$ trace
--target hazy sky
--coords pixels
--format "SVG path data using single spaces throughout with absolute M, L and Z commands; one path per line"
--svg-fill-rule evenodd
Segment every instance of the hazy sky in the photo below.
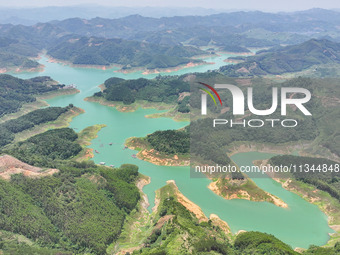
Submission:
M 216 9 L 222 9 L 226 10 L 231 9 L 252 9 L 268 11 L 280 11 L 303 10 L 317 7 L 327 9 L 340 8 L 340 0 L 287 0 L 283 1 L 275 0 L 15 0 L 11 1 L 7 0 L 0 0 L 0 7 L 23 7 L 46 6 L 60 6 L 86 4 L 96 4 L 110 6 L 157 6 L 164 7 L 168 6 L 175 7 L 200 7 Z

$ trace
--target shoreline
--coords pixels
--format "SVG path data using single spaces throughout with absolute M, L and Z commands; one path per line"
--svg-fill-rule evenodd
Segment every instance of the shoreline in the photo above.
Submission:
M 234 235 L 231 231 L 231 230 L 227 222 L 219 218 L 219 216 L 215 214 L 210 214 L 208 218 L 202 210 L 201 207 L 196 204 L 187 198 L 179 189 L 174 180 L 168 180 L 166 183 L 171 186 L 174 191 L 174 195 L 176 196 L 177 202 L 181 203 L 188 211 L 192 212 L 199 221 L 200 222 L 206 222 L 211 221 L 215 226 L 219 226 L 224 233 L 229 237 L 229 240 L 231 240 L 233 235 Z
M 151 183 L 151 178 L 149 176 L 143 175 L 139 173 L 140 177 L 138 179 L 136 183 L 137 188 L 139 189 L 141 196 L 141 202 L 140 200 L 141 206 L 142 208 L 147 211 L 147 207 L 148 208 L 150 204 L 147 196 L 143 191 L 144 186 L 145 186 Z
M 124 66 L 122 65 L 117 64 L 103 65 L 96 65 L 78 64 L 73 64 L 72 62 L 65 60 L 57 59 L 45 53 L 42 55 L 44 55 L 48 58 L 47 62 L 54 63 L 56 63 L 69 66 L 76 68 L 91 68 L 104 70 L 108 70 L 116 68 L 120 68 Z
M 199 221 L 200 222 L 206 222 L 208 221 L 208 217 L 204 214 L 201 208 L 186 197 L 181 193 L 179 189 L 174 180 L 169 180 L 165 182 L 169 185 L 172 186 L 173 189 L 178 202 L 182 204 L 185 208 L 194 214 Z
M 35 72 L 39 73 L 44 71 L 45 66 L 41 64 L 39 64 L 39 66 L 31 68 L 13 67 L 4 68 L 0 68 L 0 74 L 9 74 L 13 73 L 17 74 L 22 73 L 30 73 Z
M 269 197 L 270 197 L 271 201 L 268 201 L 264 199 L 257 199 L 257 198 L 250 195 L 247 191 L 242 189 L 242 188 L 230 195 L 226 196 L 221 193 L 220 189 L 217 185 L 217 181 L 212 181 L 208 186 L 209 189 L 217 195 L 227 200 L 238 199 L 242 199 L 257 202 L 268 202 L 273 204 L 279 207 L 286 208 L 288 208 L 288 205 L 281 199 L 268 192 L 264 191 L 255 184 L 257 188 L 261 190 Z M 249 181 L 253 182 L 252 180 L 248 179 Z
M 154 226 L 149 222 L 153 223 L 156 215 L 155 213 L 151 213 L 146 209 L 149 205 L 148 199 L 146 194 L 142 190 L 144 186 L 149 184 L 151 180 L 151 177 L 139 173 L 137 179 L 135 183 L 139 191 L 141 196 L 136 207 L 126 218 L 123 226 L 122 233 L 119 238 L 112 243 L 107 247 L 108 254 L 124 255 L 128 253 L 133 253 L 133 251 L 141 249 L 143 247 L 140 241 L 146 240 L 147 236 L 151 234 Z
M 104 97 L 97 97 L 92 96 L 84 98 L 84 101 L 98 103 L 104 106 L 113 107 L 117 110 L 121 112 L 134 112 L 140 108 L 145 109 L 155 109 L 161 111 L 165 111 L 165 112 L 149 114 L 144 116 L 147 118 L 158 118 L 162 117 L 171 118 L 175 121 L 189 121 L 190 115 L 185 113 L 181 113 L 174 111 L 175 105 L 168 104 L 162 103 L 150 102 L 143 100 L 139 100 L 130 105 L 124 105 L 123 102 L 111 101 L 106 100 Z M 99 85 L 102 90 L 105 85 Z
M 237 64 L 242 63 L 245 61 L 243 60 L 229 59 L 229 58 L 222 61 L 228 63 L 233 64 Z
M 132 104 L 128 105 L 124 105 L 123 102 L 111 101 L 107 100 L 103 97 L 97 97 L 92 96 L 84 98 L 84 101 L 98 103 L 104 106 L 113 107 L 117 109 L 118 111 L 123 112 L 133 112 L 137 110 L 139 108 L 149 109 L 164 110 L 169 110 L 174 106 L 167 104 L 161 103 L 147 102 L 149 101 L 139 100 L 137 101 Z M 101 87 L 100 86 L 101 90 L 104 87 L 100 85 Z
M 162 68 L 158 68 L 148 69 L 144 67 L 134 67 L 127 69 L 121 69 L 125 66 L 124 65 L 116 64 L 115 63 L 108 65 L 100 65 L 74 64 L 70 61 L 53 58 L 52 56 L 48 55 L 45 53 L 44 55 L 48 58 L 47 62 L 54 63 L 58 63 L 64 65 L 66 65 L 77 68 L 92 68 L 102 70 L 111 70 L 114 72 L 122 73 L 124 74 L 128 74 L 138 72 L 142 72 L 143 75 L 155 74 L 164 73 L 169 73 L 181 70 L 188 68 L 197 66 L 202 65 L 207 65 L 214 64 L 214 63 L 202 61 L 197 63 L 195 63 L 191 61 L 185 64 L 182 64 L 174 67 Z M 195 60 L 194 56 L 190 59 Z
M 84 113 L 83 109 L 77 107 L 73 107 L 68 111 L 62 114 L 54 121 L 50 123 L 44 123 L 36 126 L 30 129 L 22 131 L 22 132 L 16 134 L 14 139 L 12 143 L 16 143 L 27 139 L 33 136 L 44 132 L 50 129 L 69 127 L 69 125 L 73 118 L 79 115 L 80 114 Z
M 136 155 L 138 159 L 145 161 L 146 161 L 155 165 L 166 166 L 189 166 L 190 164 L 190 159 L 186 158 L 189 156 L 185 156 L 185 158 L 181 157 L 181 155 L 174 155 L 170 157 L 170 155 L 162 154 L 154 149 L 150 149 L 146 148 L 146 146 L 143 142 L 142 138 L 132 137 L 126 140 L 124 144 L 130 149 L 133 150 L 137 150 L 138 152 Z
M 87 147 L 92 144 L 92 140 L 98 137 L 98 132 L 103 128 L 107 126 L 104 124 L 98 124 L 96 125 L 90 126 L 85 128 L 78 133 L 78 137 L 77 141 L 79 145 L 80 144 L 83 149 L 75 158 L 75 160 L 80 161 L 89 160 L 94 157 L 93 149 Z
M 285 189 L 299 196 L 303 199 L 309 203 L 317 206 L 319 210 L 323 212 L 327 217 L 327 222 L 329 227 L 334 230 L 334 233 L 328 233 L 330 238 L 326 244 L 320 247 L 325 247 L 334 246 L 335 242 L 340 241 L 340 207 L 338 204 L 338 208 L 335 209 L 333 205 L 327 201 L 324 205 L 322 203 L 323 199 L 321 196 L 322 193 L 326 193 L 330 197 L 328 193 L 320 190 L 310 185 L 306 184 L 308 186 L 314 189 L 312 192 L 314 196 L 311 196 L 308 192 L 304 191 L 302 185 L 306 185 L 296 180 L 288 179 L 284 182 L 277 178 L 271 178 L 277 182 Z M 331 200 L 336 202 L 334 203 L 339 203 L 335 198 L 331 197 Z M 333 239 L 331 237 L 337 235 Z M 336 212 L 333 211 L 336 210 Z
M 217 50 L 216 53 L 219 54 L 226 54 L 230 55 L 245 56 L 252 56 L 256 54 L 250 51 L 251 52 L 235 52 L 225 51 L 221 51 Z
M 16 112 L 8 114 L 5 115 L 0 118 L 0 123 L 7 121 L 11 119 L 17 118 L 32 111 L 39 109 L 43 107 L 49 106 L 49 104 L 45 101 L 47 100 L 56 97 L 60 96 L 71 95 L 79 93 L 80 91 L 76 89 L 59 89 L 59 90 L 48 92 L 44 94 L 36 96 L 36 101 L 22 105 L 22 107 Z
M 319 158 L 325 158 L 330 160 L 339 161 L 339 157 L 333 154 L 329 151 L 325 154 L 321 154 L 316 152 L 312 154 L 305 150 L 307 150 L 313 146 L 314 141 L 301 140 L 296 142 L 290 142 L 283 144 L 279 145 L 262 143 L 246 142 L 234 142 L 229 145 L 227 149 L 227 156 L 231 157 L 236 154 L 240 153 L 249 152 L 253 152 L 268 153 L 282 155 L 293 155 L 310 157 Z
M 328 233 L 330 237 L 329 241 L 324 245 L 322 247 L 334 246 L 335 242 L 340 240 L 340 207 L 339 203 L 336 199 L 332 197 L 326 192 L 322 191 L 311 185 L 306 183 L 301 182 L 295 179 L 289 178 L 281 178 L 272 176 L 267 173 L 269 177 L 281 185 L 284 189 L 297 195 L 309 203 L 317 206 L 319 210 L 323 212 L 327 217 L 327 222 L 329 227 L 334 230 L 334 233 Z M 269 165 L 268 160 L 257 160 L 254 165 L 264 164 L 262 165 Z M 326 200 L 321 196 L 325 194 L 329 200 Z M 333 238 L 332 240 L 333 235 L 338 235 Z M 305 187 L 309 187 L 307 191 Z M 324 201 L 326 204 L 321 203 Z

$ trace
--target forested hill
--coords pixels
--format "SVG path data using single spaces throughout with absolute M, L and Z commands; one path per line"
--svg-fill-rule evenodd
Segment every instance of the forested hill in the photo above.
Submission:
M 239 33 L 244 33 L 250 30 L 264 29 L 268 32 L 276 32 L 280 33 L 285 32 L 301 34 L 308 32 L 315 32 L 322 36 L 322 32 L 334 30 L 340 21 L 339 12 L 319 9 L 314 9 L 305 11 L 290 13 L 266 13 L 258 11 L 254 11 L 244 12 L 246 11 L 224 13 L 202 16 L 182 16 L 155 18 L 145 17 L 138 15 L 132 15 L 122 18 L 115 19 L 101 18 L 99 17 L 91 19 L 72 18 L 60 21 L 53 21 L 52 23 L 62 29 L 71 33 L 83 35 L 89 35 L 110 38 L 121 37 L 119 38 L 133 39 L 134 36 L 142 34 L 146 35 L 156 31 L 168 31 L 168 37 L 173 36 L 169 31 L 186 31 L 195 30 L 195 28 L 203 29 L 201 36 L 207 35 L 206 31 L 212 35 L 222 34 L 220 32 L 226 29 L 230 32 Z M 208 27 L 211 31 L 204 29 Z M 277 36 L 277 40 L 285 40 L 278 38 Z
M 96 97 L 103 97 L 107 100 L 112 101 L 121 101 L 125 104 L 129 104 L 133 103 L 137 100 L 145 100 L 150 102 L 179 103 L 178 99 L 180 93 L 186 92 L 190 92 L 190 88 L 189 84 L 182 79 L 178 77 L 173 77 L 160 77 L 151 80 L 142 78 L 136 79 L 126 80 L 119 78 L 113 77 L 106 80 L 104 84 L 106 88 L 102 92 L 98 92 L 93 95 Z
M 244 76 L 263 75 L 272 74 L 276 75 L 291 72 L 298 72 L 309 68 L 315 65 L 340 63 L 340 44 L 326 39 L 320 40 L 313 39 L 301 44 L 271 49 L 266 51 L 261 51 L 254 56 L 244 58 L 240 57 L 235 59 L 244 60 L 244 62 L 235 65 L 223 66 L 219 70 L 230 76 Z
M 70 61 L 74 64 L 93 65 L 104 65 L 117 64 L 124 65 L 125 68 L 132 67 L 143 67 L 151 69 L 156 68 L 164 68 L 173 67 L 191 62 L 198 62 L 198 60 L 193 60 L 188 58 L 196 55 L 205 54 L 205 52 L 192 47 L 178 46 L 164 46 L 134 41 L 128 41 L 120 39 L 108 39 L 92 37 L 84 37 L 74 36 L 72 37 L 68 37 L 62 42 L 54 47 L 50 48 L 47 53 L 51 56 L 58 59 Z
M 185 47 L 182 45 L 207 46 L 216 47 L 225 51 L 247 52 L 247 47 L 270 47 L 282 44 L 295 44 L 304 42 L 312 38 L 326 38 L 339 41 L 340 35 L 337 26 L 340 21 L 338 12 L 317 9 L 303 12 L 277 14 L 258 12 L 242 12 L 226 13 L 204 16 L 189 16 L 158 18 L 151 18 L 134 15 L 117 19 L 94 18 L 90 20 L 75 18 L 47 23 L 41 23 L 31 26 L 4 24 L 0 26 L 0 68 L 13 69 L 19 68 L 24 69 L 36 68 L 39 64 L 31 57 L 37 57 L 39 52 L 45 49 L 53 56 L 77 64 L 94 64 L 105 65 L 113 63 L 125 65 L 138 66 L 150 68 L 161 67 L 170 67 L 186 63 L 189 57 L 203 53 L 192 48 Z M 121 52 L 117 55 L 112 53 L 112 51 Z M 119 42 L 117 38 L 127 40 Z M 93 51 L 100 52 L 94 56 Z M 91 44 L 92 40 L 97 43 Z
M 87 37 L 71 34 L 52 24 L 46 23 L 28 27 L 20 25 L 16 26 L 10 25 L 5 25 L 0 27 L 0 31 L 3 37 L 0 37 L 0 68 L 6 68 L 6 70 L 12 67 L 31 68 L 38 67 L 38 63 L 28 58 L 37 57 L 38 53 L 46 48 L 48 55 L 63 60 L 69 61 L 75 64 L 96 65 L 101 65 L 118 64 L 135 67 L 158 68 L 167 68 L 198 61 L 189 59 L 189 58 L 198 55 L 206 53 L 196 48 L 179 45 L 174 46 L 153 44 L 137 41 L 129 41 L 121 39 L 112 39 L 93 37 Z
M 37 178 L 30 178 L 30 173 L 20 174 L 14 174 L 12 169 L 11 179 L 7 182 L 0 178 L 0 250 L 5 250 L 2 254 L 106 254 L 106 248 L 120 235 L 125 218 L 136 206 L 140 196 L 138 189 L 135 184 L 138 173 L 138 166 L 126 164 L 118 168 L 98 167 L 91 161 L 78 162 L 70 160 L 83 149 L 78 143 L 78 134 L 68 127 L 60 129 L 52 129 L 16 144 L 2 153 L 11 155 L 23 162 L 43 168 L 54 168 L 59 170 L 52 176 L 44 175 L 44 170 L 37 172 Z M 15 168 L 20 169 L 23 164 L 17 161 L 8 161 L 2 161 L 2 170 L 10 172 L 14 162 Z M 26 242 L 16 241 L 15 234 L 23 235 L 24 239 L 29 238 L 38 245 L 25 245 Z M 39 245 L 62 250 L 60 253 L 39 249 Z
M 54 85 L 57 83 L 49 77 L 45 76 L 32 78 L 33 79 L 26 79 L 26 80 L 14 77 L 10 75 L 4 74 L 0 74 L 0 117 L 6 114 L 13 113 L 19 110 L 24 103 L 34 102 L 37 98 L 34 96 L 44 93 L 61 89 L 64 85 Z

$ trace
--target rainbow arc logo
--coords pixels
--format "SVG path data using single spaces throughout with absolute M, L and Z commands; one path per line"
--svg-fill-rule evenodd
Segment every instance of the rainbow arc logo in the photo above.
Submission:
M 202 82 L 197 82 L 200 84 L 210 89 L 217 97 L 222 107 L 222 102 L 220 96 L 216 90 L 211 86 Z M 216 106 L 217 104 L 217 103 L 214 97 L 211 92 L 206 89 L 203 88 L 199 88 L 206 93 L 211 97 L 215 104 Z

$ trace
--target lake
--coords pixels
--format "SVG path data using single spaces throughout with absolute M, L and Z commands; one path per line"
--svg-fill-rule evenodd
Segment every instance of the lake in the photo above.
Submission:
M 308 248 L 310 244 L 323 245 L 328 241 L 329 237 L 328 233 L 333 232 L 328 226 L 326 215 L 315 206 L 307 202 L 297 195 L 282 188 L 280 184 L 268 178 L 254 178 L 255 183 L 261 188 L 281 198 L 289 207 L 285 209 L 266 202 L 254 202 L 240 199 L 226 200 L 215 194 L 207 188 L 210 180 L 203 178 L 190 178 L 189 167 L 177 167 L 159 166 L 131 157 L 138 152 L 124 148 L 124 141 L 130 137 L 142 137 L 157 130 L 178 129 L 188 125 L 188 122 L 177 122 L 168 118 L 159 118 L 155 119 L 145 118 L 145 115 L 158 112 L 154 109 L 139 109 L 134 112 L 123 113 L 118 111 L 114 108 L 100 105 L 96 103 L 84 101 L 84 98 L 92 95 L 99 90 L 98 85 L 102 84 L 105 80 L 113 76 L 128 79 L 143 78 L 153 78 L 159 74 L 144 75 L 140 72 L 125 74 L 116 72 L 116 68 L 105 70 L 90 68 L 78 68 L 56 63 L 49 63 L 46 57 L 42 57 L 39 62 L 45 66 L 45 70 L 40 73 L 22 73 L 13 75 L 22 78 L 29 78 L 39 75 L 47 75 L 63 84 L 75 84 L 81 92 L 77 94 L 57 97 L 47 101 L 52 106 L 65 106 L 71 103 L 85 110 L 85 113 L 74 118 L 69 126 L 78 132 L 88 126 L 99 124 L 108 125 L 100 131 L 89 147 L 100 152 L 92 159 L 97 163 L 104 161 L 108 165 L 120 166 L 125 163 L 137 164 L 141 173 L 151 177 L 151 183 L 142 190 L 147 194 L 150 204 L 149 210 L 154 205 L 155 191 L 166 184 L 166 180 L 175 180 L 180 191 L 188 198 L 199 206 L 208 217 L 212 212 L 228 223 L 233 233 L 242 230 L 251 230 L 264 232 L 272 234 L 293 247 Z M 223 60 L 232 55 L 225 54 L 218 57 L 209 57 L 206 61 L 216 63 L 212 65 L 203 65 L 163 74 L 167 75 L 184 74 L 190 72 L 204 72 L 226 64 Z M 235 154 L 232 158 L 239 165 L 251 165 L 253 160 L 270 158 L 272 154 L 253 152 Z

